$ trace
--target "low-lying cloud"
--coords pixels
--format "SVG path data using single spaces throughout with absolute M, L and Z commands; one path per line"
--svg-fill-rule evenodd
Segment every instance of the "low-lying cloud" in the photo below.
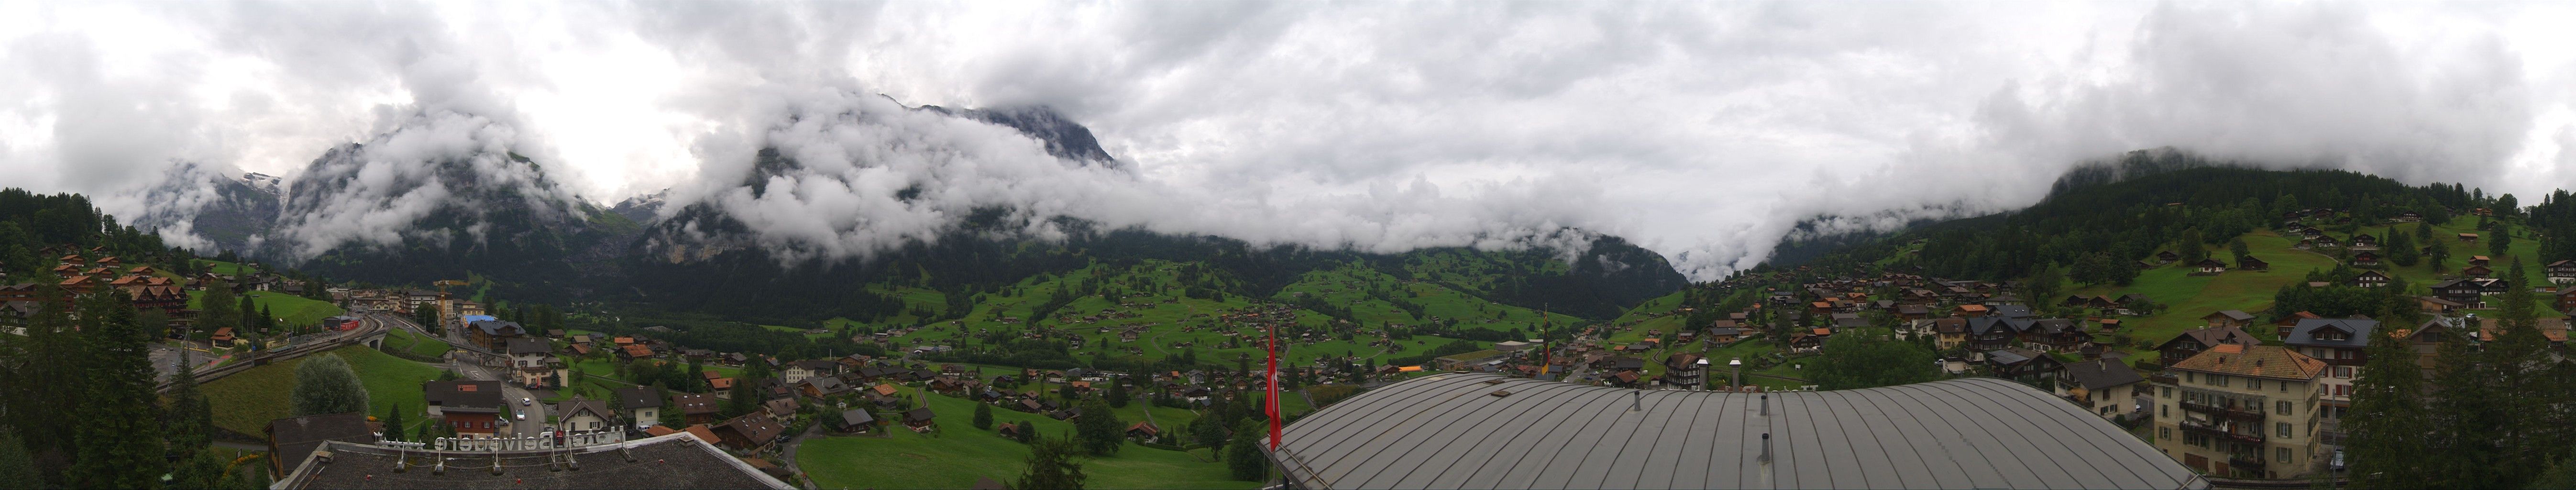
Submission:
M 1516 246 L 1568 227 L 1629 237 L 1703 280 L 1758 262 L 1799 218 L 1835 214 L 1855 228 L 2028 205 L 2069 165 L 2133 149 L 2168 147 L 2266 165 L 2350 168 L 2417 182 L 2448 181 L 2525 194 L 2566 186 L 2576 154 L 2576 38 L 2565 33 L 2572 7 L 2549 4 L 1479 4 L 1305 4 L 1236 2 L 1019 5 L 903 3 L 381 4 L 8 4 L 1 8 L 0 90 L 26 96 L 0 110 L 0 184 L 108 194 L 155 186 L 173 160 L 288 175 L 337 144 L 369 140 L 428 114 L 480 117 L 572 193 L 601 204 L 672 187 L 676 201 L 713 203 L 757 229 L 759 244 L 805 257 L 862 257 L 891 243 L 937 234 L 975 206 L 1013 206 L 1030 234 L 1050 233 L 1040 216 L 1064 215 L 1176 233 L 1213 233 L 1252 241 L 1383 251 L 1446 245 Z M 1131 172 L 1068 166 L 1007 129 L 902 109 L 873 95 L 953 107 L 1050 106 L 1087 125 Z M 290 239 L 308 243 L 372 243 L 404 232 L 403 193 L 375 193 L 360 211 L 304 219 Z M 799 155 L 806 168 L 772 178 L 760 197 L 734 187 L 764 144 Z M 111 199 L 112 211 L 138 215 L 195 200 Z

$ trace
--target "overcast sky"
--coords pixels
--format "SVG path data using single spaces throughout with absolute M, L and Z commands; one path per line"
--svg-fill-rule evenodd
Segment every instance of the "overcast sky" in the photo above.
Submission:
M 2352 168 L 2415 182 L 2449 181 L 2529 195 L 2576 181 L 2576 9 L 2565 4 L 2213 3 L 1255 3 L 454 3 L 99 3 L 0 2 L 0 185 L 109 195 L 152 184 L 174 160 L 292 175 L 334 144 L 367 140 L 428 109 L 485 117 L 578 196 L 601 203 L 704 181 L 732 167 L 757 115 L 863 105 L 840 94 L 879 93 L 911 106 L 1049 105 L 1090 128 L 1135 173 L 1130 181 L 1080 179 L 1082 188 L 994 202 L 1096 199 L 1120 203 L 1073 211 L 1167 231 L 1221 233 L 1266 242 L 1381 249 L 1481 243 L 1474 236 L 1566 226 L 1624 236 L 1663 253 L 1699 280 L 1754 263 L 1798 219 L 1821 214 L 1895 217 L 2004 209 L 2034 202 L 2058 173 L 2082 160 L 2162 145 L 2268 165 Z M 1151 200 L 1202 211 L 1157 215 Z M 108 199 L 115 213 L 159 205 Z M 996 179 L 1017 171 L 931 179 Z

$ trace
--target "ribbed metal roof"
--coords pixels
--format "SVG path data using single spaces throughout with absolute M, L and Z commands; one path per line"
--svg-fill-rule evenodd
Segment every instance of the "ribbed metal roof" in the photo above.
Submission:
M 1386 385 L 1330 406 L 1286 428 L 1276 454 L 1293 486 L 1314 488 L 2207 488 L 2209 483 L 2113 424 L 2036 389 L 2006 380 L 1977 378 L 1858 390 L 1769 393 L 1769 416 L 1762 415 L 1762 394 L 1607 388 L 1479 374 L 1442 374 Z M 1771 434 L 1772 461 L 1761 462 L 1763 433 Z

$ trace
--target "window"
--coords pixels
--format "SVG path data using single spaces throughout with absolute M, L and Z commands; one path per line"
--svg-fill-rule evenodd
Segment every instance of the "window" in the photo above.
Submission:
M 2174 391 L 2172 387 L 2168 386 L 2169 387 L 2162 387 L 2162 397 L 2166 398 L 2170 398 L 2174 396 Z
M 2281 447 L 2276 450 L 2277 457 L 2274 461 L 2286 462 L 2291 460 L 2291 456 L 2290 449 L 2286 447 Z
M 2262 388 L 2262 381 L 2257 378 L 2249 378 L 2248 382 L 2246 387 L 2249 389 L 2258 390 Z
M 2285 422 L 2276 423 L 2276 431 L 2279 437 L 2292 437 L 2294 433 L 2292 424 Z
M 2292 409 L 2291 402 L 2287 401 L 2278 401 L 2276 404 L 2276 415 L 2290 415 Z
M 2209 379 L 2210 384 L 2214 386 L 2225 387 L 2229 386 L 2229 379 L 2226 375 L 2213 374 Z
M 2163 405 L 2159 407 L 2160 417 L 2170 417 L 2170 405 Z
M 2186 371 L 2185 374 L 2186 374 L 2185 378 L 2186 382 L 2191 382 L 2195 383 L 2198 382 L 2197 373 L 2193 372 Z
M 2159 435 L 2158 439 L 2163 440 L 2170 440 L 2172 437 L 2172 428 L 2168 427 L 2159 428 Z

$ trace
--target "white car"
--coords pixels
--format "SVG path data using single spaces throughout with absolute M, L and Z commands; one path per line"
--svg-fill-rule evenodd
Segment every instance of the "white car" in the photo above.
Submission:
M 525 420 L 527 419 L 526 415 L 528 414 L 522 412 L 515 414 L 515 418 L 519 420 Z
M 522 406 L 532 406 L 532 398 L 523 397 L 522 402 Z

